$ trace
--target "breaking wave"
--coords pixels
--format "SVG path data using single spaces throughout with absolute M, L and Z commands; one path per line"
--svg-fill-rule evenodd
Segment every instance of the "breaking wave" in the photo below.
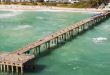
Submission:
M 81 67 L 75 66 L 77 67 L 73 67 L 73 70 L 79 69 Z
M 45 18 L 42 17 L 36 17 L 36 18 L 41 20 Z
M 14 30 L 19 30 L 29 28 L 33 26 L 27 25 L 20 25 L 13 29 Z
M 93 42 L 98 43 L 98 42 L 102 42 L 107 40 L 107 38 L 103 37 L 99 37 L 95 38 L 91 38 L 93 39 Z
M 0 18 L 7 18 L 16 16 L 21 14 L 23 12 L 19 11 L 21 12 L 17 11 L 10 11 L 12 12 L 1 14 L 0 13 Z

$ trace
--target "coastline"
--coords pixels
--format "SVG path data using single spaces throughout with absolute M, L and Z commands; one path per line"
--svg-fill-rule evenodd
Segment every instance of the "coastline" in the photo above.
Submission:
M 59 12 L 63 11 L 64 12 L 85 12 L 96 13 L 100 13 L 104 11 L 103 9 L 89 8 L 65 8 L 61 7 L 47 6 L 35 6 L 21 5 L 0 5 L 0 11 L 15 11 L 13 10 L 20 11 L 46 11 Z

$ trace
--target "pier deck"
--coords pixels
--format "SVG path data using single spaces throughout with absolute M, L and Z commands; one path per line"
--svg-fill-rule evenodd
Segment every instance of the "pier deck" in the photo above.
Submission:
M 18 54 L 4 53 L 0 53 L 0 67 L 1 71 L 7 71 L 8 72 L 9 71 L 9 67 L 11 67 L 12 73 L 14 71 L 14 67 L 16 67 L 16 72 L 19 72 L 19 69 L 17 68 L 21 68 L 21 74 L 23 72 L 22 68 L 23 70 L 23 64 L 24 64 L 28 61 L 33 59 L 34 58 L 36 57 L 33 55 L 31 55 L 27 54 L 29 55 L 24 54 L 18 55 Z

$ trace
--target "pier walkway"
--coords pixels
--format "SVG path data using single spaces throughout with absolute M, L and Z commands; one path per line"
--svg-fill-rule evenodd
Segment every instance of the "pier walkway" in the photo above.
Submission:
M 39 54 L 40 54 L 41 47 L 46 48 L 44 49 L 48 49 L 52 47 L 62 43 L 63 42 L 67 41 L 68 39 L 72 38 L 82 32 L 96 25 L 97 25 L 97 23 L 103 22 L 105 20 L 109 17 L 110 17 L 110 12 L 105 11 L 105 12 L 98 14 L 95 15 L 91 17 L 81 21 L 75 24 L 63 29 L 45 37 L 35 42 L 24 47 L 20 49 L 15 51 L 16 52 L 8 53 L 0 53 L 0 70 L 2 71 L 9 72 L 9 71 L 13 72 L 14 70 L 18 73 L 19 72 L 23 73 L 23 68 L 25 63 L 33 59 Z

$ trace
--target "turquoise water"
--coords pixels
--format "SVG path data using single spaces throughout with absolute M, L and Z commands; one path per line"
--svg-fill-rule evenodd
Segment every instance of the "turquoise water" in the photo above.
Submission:
M 60 47 L 51 52 L 51 53 L 41 57 L 40 59 L 36 60 L 36 64 L 39 66 L 37 70 L 33 72 L 27 72 L 23 75 L 109 75 L 110 73 L 110 49 L 109 51 L 110 45 L 110 24 L 110 19 L 106 21 L 97 26 L 71 41 Z M 5 14 L 9 14 L 6 16 L 0 16 L 0 50 L 3 51 L 13 51 L 27 44 L 39 39 L 43 37 L 67 26 L 75 23 L 83 19 L 91 16 L 92 14 L 79 13 L 65 12 L 18 12 L 15 11 L 11 12 L 5 12 Z M 6 75 L 6 73 L 0 73 L 0 75 Z M 4 13 L 0 13 L 1 14 L 3 15 Z
M 41 38 L 43 38 L 43 37 L 67 26 L 75 23 L 79 21 L 84 18 L 86 18 L 90 15 L 89 14 L 77 13 L 72 13 L 56 12 L 34 12 L 14 11 L 6 12 L 8 11 L 3 11 L 2 13 L 1 11 L 0 18 L 0 43 L 1 41 L 0 46 L 0 50 L 3 51 L 13 51 L 18 49 L 24 46 Z

